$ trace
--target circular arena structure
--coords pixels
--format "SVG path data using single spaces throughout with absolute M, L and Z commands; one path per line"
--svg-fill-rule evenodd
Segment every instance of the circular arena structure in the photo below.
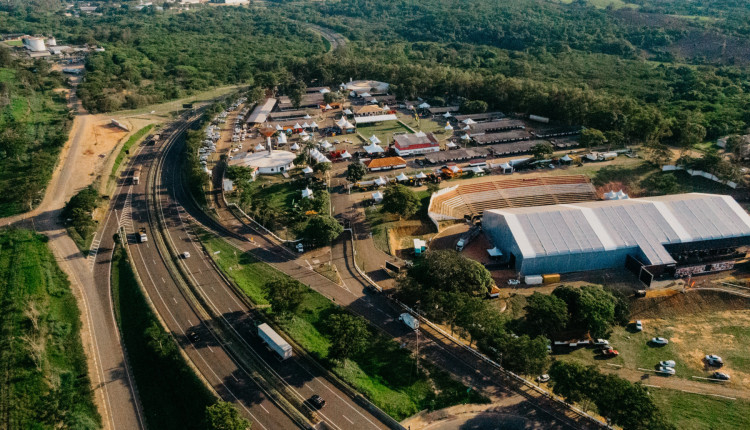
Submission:
M 356 81 L 351 81 L 345 84 L 344 83 L 344 88 L 349 91 L 353 91 L 357 93 L 362 93 L 369 92 L 373 91 L 377 93 L 387 93 L 389 88 L 389 84 L 383 82 L 371 80 L 358 80 Z
M 459 185 L 443 189 L 432 195 L 427 214 L 440 231 L 440 222 L 452 222 L 458 220 L 471 219 L 482 216 L 485 210 L 575 203 L 598 200 L 595 188 L 586 176 L 579 175 L 548 176 L 546 177 L 507 179 L 496 179 L 483 182 Z

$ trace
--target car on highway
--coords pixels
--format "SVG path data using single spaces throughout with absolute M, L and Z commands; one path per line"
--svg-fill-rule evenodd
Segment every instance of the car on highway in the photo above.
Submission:
M 716 371 L 718 372 L 714 372 L 712 376 L 713 378 L 719 380 L 723 380 L 727 381 L 730 380 L 730 375 L 726 373 Z
M 669 343 L 668 339 L 661 337 L 653 337 L 650 342 L 655 345 L 662 346 L 666 345 Z
M 711 366 L 715 367 L 719 367 L 723 366 L 723 359 L 719 356 L 711 354 L 705 356 L 705 360 L 708 365 Z
M 657 373 L 667 375 L 675 375 L 675 369 L 671 367 L 659 366 L 657 370 Z
M 547 374 L 542 374 L 536 378 L 538 382 L 545 383 L 543 382 L 547 382 L 550 380 L 550 376 Z
M 187 251 L 186 251 L 182 253 L 182 258 L 186 259 L 190 257 L 190 253 Z
M 192 330 L 187 333 L 187 336 L 192 343 L 197 343 L 200 339 L 200 337 L 196 331 Z
M 674 368 L 676 364 L 674 360 L 667 360 L 665 361 L 661 361 L 659 362 L 659 366 L 665 367 L 669 367 Z
M 634 329 L 639 332 L 643 330 L 643 326 L 641 321 L 640 320 L 636 320 L 634 324 Z
M 310 402 L 315 408 L 320 409 L 321 409 L 325 406 L 326 402 L 322 397 L 316 394 L 310 398 Z

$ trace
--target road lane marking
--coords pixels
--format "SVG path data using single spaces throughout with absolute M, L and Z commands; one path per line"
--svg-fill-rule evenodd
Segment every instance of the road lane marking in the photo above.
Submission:
M 267 413 L 271 413 L 261 404 L 258 405 Z
M 344 415 L 342 414 L 341 416 L 347 421 L 351 424 L 352 424 L 353 426 L 354 422 Z
M 161 278 L 162 282 L 165 283 L 167 282 L 165 280 L 162 276 Z
M 173 300 L 176 305 L 178 303 L 175 297 L 173 297 Z

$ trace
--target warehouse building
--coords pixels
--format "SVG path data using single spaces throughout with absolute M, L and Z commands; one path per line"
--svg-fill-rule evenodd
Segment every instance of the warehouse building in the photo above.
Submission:
M 541 207 L 514 208 L 484 211 L 483 227 L 497 248 L 503 252 L 505 260 L 523 275 L 551 274 L 622 267 L 632 269 L 647 285 L 656 276 L 672 275 L 678 277 L 733 268 L 735 258 L 742 256 L 738 249 L 750 244 L 750 217 L 731 196 L 693 193 L 658 197 L 563 204 Z

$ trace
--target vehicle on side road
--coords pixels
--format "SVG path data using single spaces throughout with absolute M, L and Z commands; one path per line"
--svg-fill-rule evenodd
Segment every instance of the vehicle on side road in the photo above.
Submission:
M 418 329 L 419 327 L 419 320 L 410 314 L 408 313 L 403 313 L 399 316 L 399 320 L 403 322 L 408 326 L 414 330 Z

